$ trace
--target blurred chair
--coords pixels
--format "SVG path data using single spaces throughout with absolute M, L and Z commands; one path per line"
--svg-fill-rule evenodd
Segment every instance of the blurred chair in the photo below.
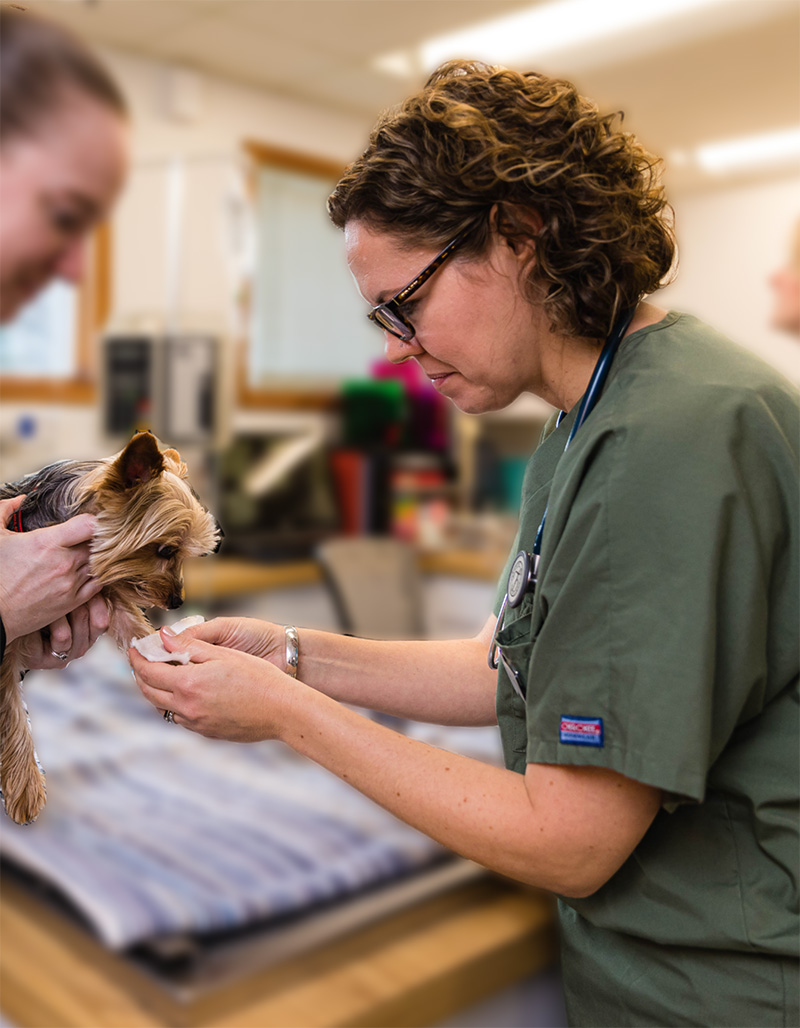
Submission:
M 323 571 L 340 619 L 342 632 L 359 637 L 378 639 L 404 639 L 423 638 L 425 629 L 422 605 L 422 592 L 416 552 L 410 544 L 390 537 L 345 537 L 327 540 L 317 548 L 316 554 Z

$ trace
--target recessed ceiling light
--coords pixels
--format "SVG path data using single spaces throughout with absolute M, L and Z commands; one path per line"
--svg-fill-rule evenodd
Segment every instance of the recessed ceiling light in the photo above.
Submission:
M 705 144 L 695 149 L 694 156 L 697 164 L 707 172 L 718 174 L 749 167 L 769 165 L 778 166 L 800 160 L 800 127 L 792 128 Z
M 650 27 L 655 23 L 678 18 L 688 12 L 723 4 L 727 0 L 649 0 L 645 3 L 628 0 L 553 0 L 521 11 L 423 41 L 416 49 L 393 52 L 377 57 L 373 63 L 376 67 L 393 75 L 412 75 L 431 70 L 443 61 L 456 56 L 475 58 L 494 63 L 507 64 L 524 59 L 537 59 L 550 54 L 574 49 L 634 30 Z

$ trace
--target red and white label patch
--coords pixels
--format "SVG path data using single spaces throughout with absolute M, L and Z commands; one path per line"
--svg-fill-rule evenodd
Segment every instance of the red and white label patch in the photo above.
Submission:
M 592 718 L 576 716 L 562 716 L 560 720 L 560 736 L 559 741 L 564 744 L 581 745 L 603 747 L 604 741 L 603 723 L 602 718 Z

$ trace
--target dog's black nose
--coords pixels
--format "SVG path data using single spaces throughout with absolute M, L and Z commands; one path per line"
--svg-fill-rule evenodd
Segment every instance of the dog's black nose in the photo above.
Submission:
M 168 609 L 176 609 L 183 605 L 183 599 L 182 594 L 176 593 L 171 595 L 168 603 Z

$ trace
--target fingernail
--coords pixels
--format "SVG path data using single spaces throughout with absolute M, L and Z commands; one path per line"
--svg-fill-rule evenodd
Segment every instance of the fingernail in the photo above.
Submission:
M 171 627 L 167 626 L 163 626 L 161 630 L 162 635 L 167 635 L 171 637 L 174 637 L 178 634 L 173 631 Z

